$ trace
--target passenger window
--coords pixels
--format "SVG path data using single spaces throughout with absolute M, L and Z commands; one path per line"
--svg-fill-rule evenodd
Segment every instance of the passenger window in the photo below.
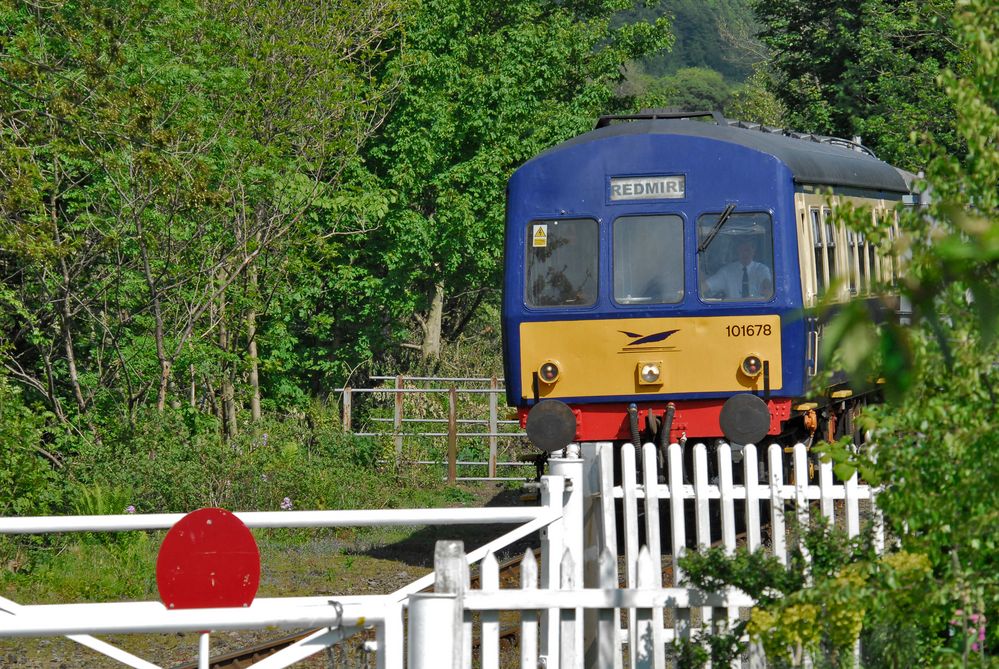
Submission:
M 657 216 L 632 216 L 618 218 L 613 224 L 613 253 L 614 299 L 621 304 L 668 304 L 680 302 L 683 298 L 684 284 L 684 273 L 683 220 L 677 215 L 661 215 Z
M 856 295 L 858 292 L 859 277 L 856 233 L 852 230 L 848 228 L 846 231 L 846 244 L 847 272 L 849 276 L 849 286 L 851 294 Z
M 858 290 L 861 292 L 869 292 L 870 288 L 870 281 L 868 275 L 868 261 L 866 247 L 866 239 L 862 232 L 855 233 L 857 262 L 858 262 L 859 282 Z
M 889 244 L 889 249 L 887 257 L 890 269 L 890 282 L 893 287 L 897 286 L 900 275 L 899 259 L 896 250 L 896 241 L 898 237 L 898 231 L 897 222 L 894 212 L 886 212 L 886 216 L 889 220 L 888 232 Z
M 879 257 L 877 251 L 877 245 L 873 242 L 867 242 L 866 246 L 867 252 L 867 256 L 865 262 L 868 270 L 869 288 L 869 292 L 875 292 L 875 286 L 880 279 L 879 272 Z M 872 219 L 875 229 L 878 225 L 878 215 L 875 210 L 872 214 Z
M 720 214 L 703 214 L 697 222 L 699 243 L 698 266 L 699 296 L 706 301 L 738 302 L 743 301 L 767 301 L 774 295 L 772 218 L 766 213 L 733 213 L 719 225 Z
M 824 237 L 820 222 L 820 214 L 818 208 L 811 208 L 810 213 L 812 225 L 814 245 L 814 258 L 817 282 L 817 294 L 822 296 L 829 279 L 829 269 L 826 262 L 826 257 L 824 251 Z
M 827 257 L 829 281 L 839 278 L 840 274 L 836 254 L 836 232 L 837 232 L 830 221 L 831 213 L 830 209 L 824 208 L 822 211 L 822 217 L 824 222 L 825 234 L 825 245 Z
M 525 282 L 525 300 L 528 306 L 541 307 L 567 306 L 576 307 L 592 306 L 596 301 L 598 265 L 598 225 L 595 219 L 567 219 L 533 221 L 527 226 Z

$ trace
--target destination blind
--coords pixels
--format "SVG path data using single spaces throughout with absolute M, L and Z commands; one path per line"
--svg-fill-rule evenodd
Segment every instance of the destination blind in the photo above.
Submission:
M 677 199 L 685 197 L 685 177 L 681 175 L 662 175 L 658 176 L 630 177 L 610 177 L 610 201 L 656 199 Z

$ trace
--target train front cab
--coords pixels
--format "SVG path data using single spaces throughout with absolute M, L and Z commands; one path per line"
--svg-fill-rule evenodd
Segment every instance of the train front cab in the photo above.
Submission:
M 624 134 L 554 150 L 525 165 L 511 180 L 509 188 L 504 309 L 505 360 L 509 403 L 518 407 L 522 420 L 546 399 L 558 400 L 572 411 L 554 409 L 544 417 L 571 426 L 575 441 L 633 440 L 636 424 L 648 440 L 658 430 L 662 439 L 727 437 L 740 444 L 779 434 L 790 415 L 792 398 L 803 395 L 806 341 L 793 206 L 794 184 L 788 169 L 772 156 L 707 138 Z M 731 273 L 740 253 L 749 253 L 762 270 L 736 275 Z M 725 403 L 731 426 L 726 434 Z M 739 169 L 718 169 L 728 162 Z

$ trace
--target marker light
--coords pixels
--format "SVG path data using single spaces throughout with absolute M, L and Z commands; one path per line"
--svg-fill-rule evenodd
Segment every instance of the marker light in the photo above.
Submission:
M 557 381 L 560 374 L 560 370 L 557 363 L 553 361 L 547 361 L 541 365 L 538 371 L 539 377 L 541 381 L 547 384 L 551 384 Z
M 746 376 L 753 377 L 757 376 L 762 372 L 763 366 L 761 359 L 755 355 L 750 355 L 744 359 L 741 365 L 741 369 Z
M 661 382 L 661 363 L 655 362 L 646 362 L 644 363 L 639 363 L 639 375 L 640 383 L 649 385 L 658 384 Z

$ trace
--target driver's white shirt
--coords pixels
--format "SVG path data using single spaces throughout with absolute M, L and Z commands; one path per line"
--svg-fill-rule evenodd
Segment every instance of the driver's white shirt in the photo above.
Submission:
M 708 278 L 706 282 L 709 294 L 722 293 L 726 299 L 739 299 L 742 295 L 743 262 L 735 261 L 724 266 L 717 272 Z M 765 265 L 756 261 L 752 261 L 746 266 L 749 280 L 749 298 L 769 298 L 772 294 L 773 289 L 772 276 L 770 269 Z

